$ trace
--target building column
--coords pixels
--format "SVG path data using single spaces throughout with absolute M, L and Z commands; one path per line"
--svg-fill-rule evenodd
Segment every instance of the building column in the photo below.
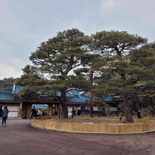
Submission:
M 61 112 L 60 107 L 60 105 L 56 105 L 57 116 L 58 114 L 60 118 L 60 112 L 61 114 L 60 110 Z
M 53 104 L 49 103 L 48 106 L 48 112 L 49 116 L 52 116 L 53 114 Z
M 26 118 L 30 118 L 31 114 L 32 104 L 30 103 L 28 104 L 27 105 L 27 114 Z
M 22 118 L 23 112 L 23 102 L 21 100 L 19 107 L 18 117 Z

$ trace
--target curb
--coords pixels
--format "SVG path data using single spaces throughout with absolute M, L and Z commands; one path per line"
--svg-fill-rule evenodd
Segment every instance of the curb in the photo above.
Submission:
M 105 132 L 101 133 L 97 132 L 87 132 L 73 131 L 59 130 L 50 129 L 39 127 L 34 126 L 32 122 L 31 124 L 31 127 L 43 130 L 55 131 L 60 132 L 72 133 L 83 134 L 97 134 L 112 135 L 130 135 L 139 134 L 143 134 L 155 132 L 155 128 L 152 130 L 140 132 L 129 132 L 131 133 L 127 132 L 123 132 L 119 133 L 115 132 Z

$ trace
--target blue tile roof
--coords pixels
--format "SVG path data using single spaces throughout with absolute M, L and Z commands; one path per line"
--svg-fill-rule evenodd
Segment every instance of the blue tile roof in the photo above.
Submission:
M 9 101 L 14 102 L 19 102 L 17 94 L 14 94 L 11 92 L 0 91 L 0 102 L 5 102 Z
M 79 95 L 74 95 L 74 96 L 70 98 L 66 98 L 68 99 L 67 103 L 70 104 L 68 103 L 73 104 L 86 104 L 86 101 L 79 97 Z
M 71 97 L 75 95 L 80 95 L 80 91 L 75 89 L 71 89 L 73 90 L 69 90 L 66 94 L 67 97 Z M 57 95 L 60 96 L 61 96 L 61 92 L 57 92 Z
M 82 96 L 82 94 L 78 96 L 80 97 L 78 98 L 80 98 L 85 101 L 89 101 L 91 99 L 89 97 L 83 94 Z
M 85 93 L 75 89 L 71 89 L 73 90 L 68 91 L 66 95 L 67 95 L 67 101 L 68 99 L 67 103 L 70 104 L 86 104 L 87 102 L 88 100 L 89 102 L 89 98 L 86 94 L 85 96 Z M 6 101 L 15 102 L 19 102 L 18 96 L 18 92 L 20 91 L 22 87 L 19 85 L 14 85 L 13 88 L 12 92 L 0 91 L 0 102 L 8 102 Z M 104 100 L 107 102 L 119 101 L 120 99 L 119 97 L 115 96 L 104 96 Z M 62 94 L 59 92 L 57 92 L 57 95 L 59 96 Z
M 107 102 L 110 102 L 119 101 L 119 102 L 123 100 L 118 96 L 104 96 L 104 100 Z
M 112 100 L 112 96 L 104 96 L 104 100 L 107 102 L 111 102 Z
M 67 99 L 67 104 L 86 104 L 89 99 L 90 98 L 86 96 L 85 93 L 81 93 L 81 91 L 74 89 L 71 90 L 66 93 Z M 62 93 L 58 92 L 57 95 L 60 96 L 61 94 Z
M 22 87 L 19 85 L 13 85 L 13 90 L 11 91 L 0 91 L 0 102 L 20 102 L 18 98 L 18 92 L 20 91 Z

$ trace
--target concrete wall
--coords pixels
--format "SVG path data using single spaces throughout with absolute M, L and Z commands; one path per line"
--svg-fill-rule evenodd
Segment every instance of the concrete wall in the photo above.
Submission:
M 76 132 L 80 132 L 97 133 L 135 133 L 139 132 L 148 131 L 154 130 L 154 121 L 152 120 L 144 120 L 146 119 L 139 120 L 135 120 L 135 123 L 131 124 L 90 124 L 76 123 L 72 123 L 60 122 L 47 120 L 50 118 L 44 119 L 46 118 L 42 118 L 40 119 L 34 119 L 33 126 L 35 127 L 48 129 L 61 131 Z

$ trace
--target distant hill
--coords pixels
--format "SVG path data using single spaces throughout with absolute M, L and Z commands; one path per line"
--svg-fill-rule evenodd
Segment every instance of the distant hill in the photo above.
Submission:
M 12 77 L 8 78 L 5 78 L 1 80 L 0 81 L 0 91 L 12 91 L 12 88 L 14 83 L 16 79 Z

